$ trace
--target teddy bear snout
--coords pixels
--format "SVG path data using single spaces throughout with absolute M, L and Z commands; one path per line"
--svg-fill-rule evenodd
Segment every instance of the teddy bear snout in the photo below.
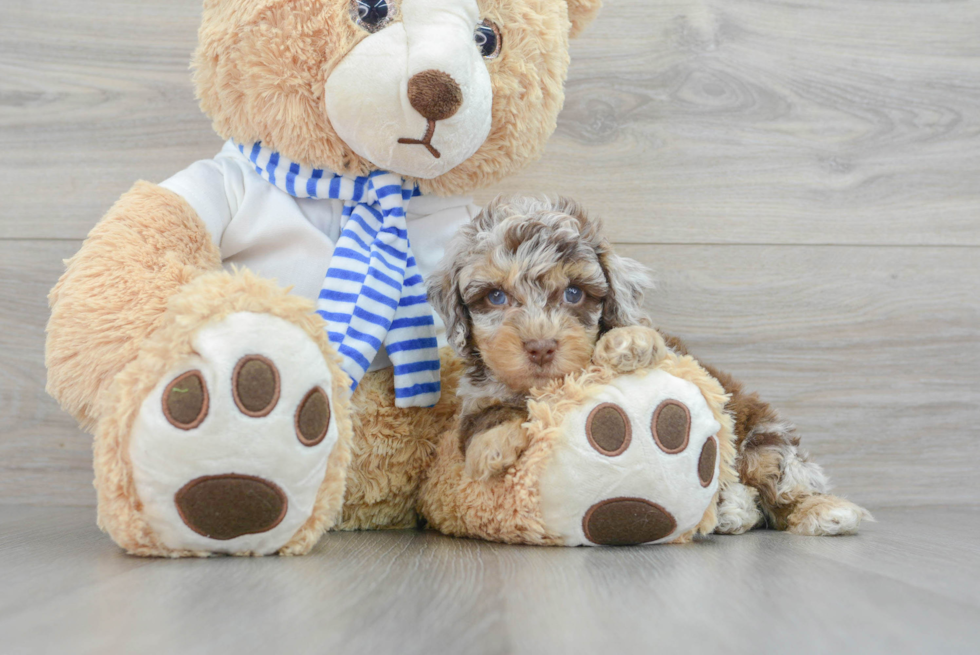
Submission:
M 463 94 L 459 85 L 448 73 L 431 69 L 419 73 L 411 77 L 408 83 L 408 98 L 412 107 L 428 120 L 435 121 L 445 120 L 453 116 L 459 109 L 463 103 Z

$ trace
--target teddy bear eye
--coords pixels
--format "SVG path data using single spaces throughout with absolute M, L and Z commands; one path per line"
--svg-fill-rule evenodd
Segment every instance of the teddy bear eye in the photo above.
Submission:
M 482 56 L 487 59 L 494 59 L 499 55 L 502 47 L 502 39 L 500 31 L 497 25 L 488 20 L 485 20 L 477 26 L 474 37 Z
M 388 0 L 351 0 L 350 11 L 351 17 L 355 23 L 370 33 L 376 32 L 388 25 L 392 17 L 392 9 Z
M 508 299 L 507 294 L 500 290 L 493 290 L 488 294 L 487 298 L 491 305 L 501 306 L 507 303 Z

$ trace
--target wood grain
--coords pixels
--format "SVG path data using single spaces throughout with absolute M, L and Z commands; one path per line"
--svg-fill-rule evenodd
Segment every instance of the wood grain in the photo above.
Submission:
M 419 532 L 334 533 L 326 535 L 310 556 L 300 558 L 230 559 L 168 561 L 127 558 L 97 529 L 90 509 L 0 507 L 0 626 L 5 652 L 138 653 L 298 653 L 348 652 L 417 654 L 632 653 L 824 653 L 974 653 L 980 633 L 980 553 L 977 509 L 937 507 L 885 511 L 858 537 L 816 539 L 766 532 L 711 539 L 687 546 L 575 549 L 504 546 Z
M 803 431 L 806 444 L 847 495 L 872 506 L 980 503 L 980 479 L 974 474 L 980 454 L 980 261 L 974 248 L 902 248 L 661 245 L 620 247 L 622 252 L 655 268 L 660 286 L 646 304 L 660 326 L 686 339 L 698 357 L 736 374 L 783 410 Z M 43 331 L 47 315 L 45 295 L 62 270 L 61 260 L 77 250 L 78 242 L 0 242 L 0 275 L 13 283 L 0 286 L 0 459 L 0 503 L 92 504 L 89 440 L 43 391 Z
M 635 243 L 687 243 L 980 245 L 980 39 L 980 3 L 974 1 L 898 0 L 677 0 L 673 2 L 611 0 L 597 22 L 574 46 L 566 107 L 544 159 L 526 173 L 478 196 L 483 201 L 497 191 L 569 193 L 605 214 L 617 241 Z M 0 154 L 0 238 L 81 238 L 134 179 L 162 180 L 197 159 L 212 156 L 221 145 L 194 101 L 187 65 L 195 43 L 201 0 L 17 0 L 4 3 L 0 40 Z

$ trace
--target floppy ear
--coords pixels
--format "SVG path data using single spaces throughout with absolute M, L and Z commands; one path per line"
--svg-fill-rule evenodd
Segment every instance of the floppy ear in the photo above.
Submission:
M 467 358 L 473 351 L 471 340 L 471 318 L 468 310 L 463 302 L 459 285 L 461 269 L 458 254 L 459 249 L 451 246 L 448 250 L 438 269 L 427 280 L 427 294 L 429 303 L 441 316 L 446 326 L 448 343 L 460 357 Z
M 568 0 L 568 14 L 572 25 L 569 36 L 572 38 L 579 36 L 595 18 L 602 5 L 602 0 Z
M 645 290 L 652 287 L 653 283 L 648 269 L 637 261 L 617 255 L 611 250 L 608 243 L 603 243 L 599 250 L 599 261 L 605 275 L 610 290 L 603 303 L 603 308 L 600 320 L 600 334 L 615 328 L 649 324 L 649 320 L 642 308 L 642 302 Z

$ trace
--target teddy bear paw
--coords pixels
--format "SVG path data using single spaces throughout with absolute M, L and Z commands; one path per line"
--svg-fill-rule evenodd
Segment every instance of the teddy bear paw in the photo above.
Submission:
M 721 427 L 697 386 L 660 370 L 618 377 L 583 405 L 565 415 L 561 434 L 540 480 L 541 511 L 546 528 L 566 545 L 626 545 L 687 540 L 704 517 L 718 490 L 719 450 L 718 435 Z
M 639 369 L 653 367 L 666 353 L 666 346 L 662 336 L 654 329 L 642 325 L 622 328 L 615 328 L 604 335 L 597 344 L 592 360 L 598 365 L 607 367 L 618 373 L 629 373 Z
M 200 330 L 193 338 L 193 352 L 163 378 L 143 404 L 134 425 L 129 445 L 133 476 L 145 520 L 165 546 L 171 550 L 239 554 L 270 554 L 285 546 L 311 517 L 339 431 L 333 415 L 332 374 L 317 344 L 299 327 L 271 315 L 239 312 Z

